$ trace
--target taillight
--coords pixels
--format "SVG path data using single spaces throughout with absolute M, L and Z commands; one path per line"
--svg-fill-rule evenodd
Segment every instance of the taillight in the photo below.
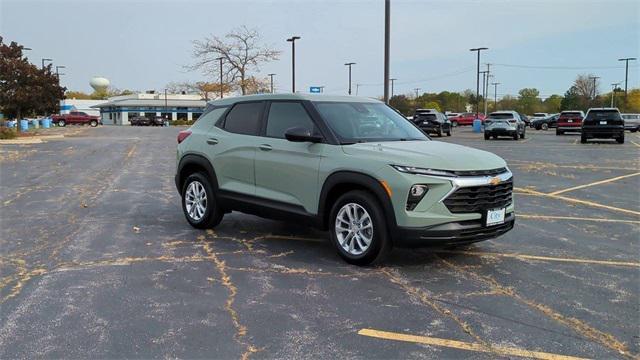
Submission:
M 192 132 L 189 130 L 182 130 L 184 131 L 180 131 L 177 137 L 177 140 L 178 144 L 179 144 L 184 141 L 187 137 L 191 135 Z

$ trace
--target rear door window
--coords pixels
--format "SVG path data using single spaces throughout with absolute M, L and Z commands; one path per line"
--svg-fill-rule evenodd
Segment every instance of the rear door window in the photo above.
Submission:
M 612 110 L 596 110 L 594 111 L 590 111 L 587 116 L 585 120 L 620 120 L 621 118 L 620 114 L 618 111 Z
M 260 132 L 262 111 L 264 106 L 264 102 L 252 102 L 250 103 L 239 103 L 235 105 L 227 115 L 224 122 L 224 129 L 230 132 L 240 134 L 257 136 Z
M 285 132 L 289 129 L 295 127 L 302 127 L 310 130 L 313 134 L 315 131 L 315 125 L 302 104 L 298 102 L 273 102 L 270 106 L 266 129 L 266 136 L 276 138 L 285 138 Z

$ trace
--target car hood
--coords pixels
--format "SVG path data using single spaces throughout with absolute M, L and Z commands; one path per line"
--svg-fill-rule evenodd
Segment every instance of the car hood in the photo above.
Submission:
M 344 152 L 349 155 L 385 162 L 389 164 L 420 167 L 443 170 L 487 170 L 505 167 L 506 163 L 503 159 L 492 153 L 464 146 L 437 141 L 394 141 L 392 142 L 372 142 L 349 145 L 343 145 Z

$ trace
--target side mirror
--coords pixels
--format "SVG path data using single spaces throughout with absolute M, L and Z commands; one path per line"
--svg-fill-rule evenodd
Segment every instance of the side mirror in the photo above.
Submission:
M 323 138 L 321 136 L 313 135 L 312 134 L 311 130 L 303 127 L 293 127 L 286 130 L 285 134 L 285 138 L 289 141 L 296 142 L 308 142 L 317 143 L 322 142 Z

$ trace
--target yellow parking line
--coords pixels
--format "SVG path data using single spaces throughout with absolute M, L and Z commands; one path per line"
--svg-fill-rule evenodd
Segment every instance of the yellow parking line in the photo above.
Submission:
M 623 179 L 640 175 L 640 171 L 635 173 L 629 174 L 612 178 L 599 181 L 591 183 L 573 187 L 557 191 L 547 194 L 548 195 L 556 195 L 564 193 L 589 187 L 607 183 Z
M 637 143 L 633 141 L 630 142 L 636 146 L 636 147 L 640 147 L 640 144 Z
M 440 338 L 414 335 L 369 329 L 362 329 L 357 333 L 360 335 L 381 339 L 399 341 L 445 347 L 463 350 L 490 353 L 505 356 L 513 356 L 530 358 L 548 360 L 575 360 L 584 358 L 527 350 L 513 347 L 493 346 L 490 347 L 482 344 Z
M 640 224 L 640 221 L 636 220 L 609 219 L 605 218 L 586 218 L 582 217 L 560 216 L 534 215 L 529 214 L 517 214 L 518 218 L 530 219 L 551 220 L 560 220 L 583 221 L 602 222 L 623 223 L 636 224 Z
M 581 204 L 594 207 L 601 208 L 613 211 L 621 212 L 638 216 L 640 216 L 640 212 L 635 211 L 621 208 L 614 207 L 593 202 L 589 201 L 576 199 L 563 196 L 547 194 L 539 192 L 534 190 L 523 188 L 518 188 L 514 188 L 518 193 L 551 198 L 561 200 L 568 202 Z
M 640 262 L 615 261 L 611 260 L 601 260 L 578 258 L 551 257 L 545 256 L 532 255 L 513 253 L 500 253 L 476 251 L 458 250 L 447 250 L 443 249 L 441 250 L 437 250 L 437 253 L 469 255 L 484 257 L 498 257 L 513 258 L 523 260 L 536 260 L 543 261 L 560 262 L 584 264 L 605 265 L 611 266 L 634 267 L 640 268 Z

